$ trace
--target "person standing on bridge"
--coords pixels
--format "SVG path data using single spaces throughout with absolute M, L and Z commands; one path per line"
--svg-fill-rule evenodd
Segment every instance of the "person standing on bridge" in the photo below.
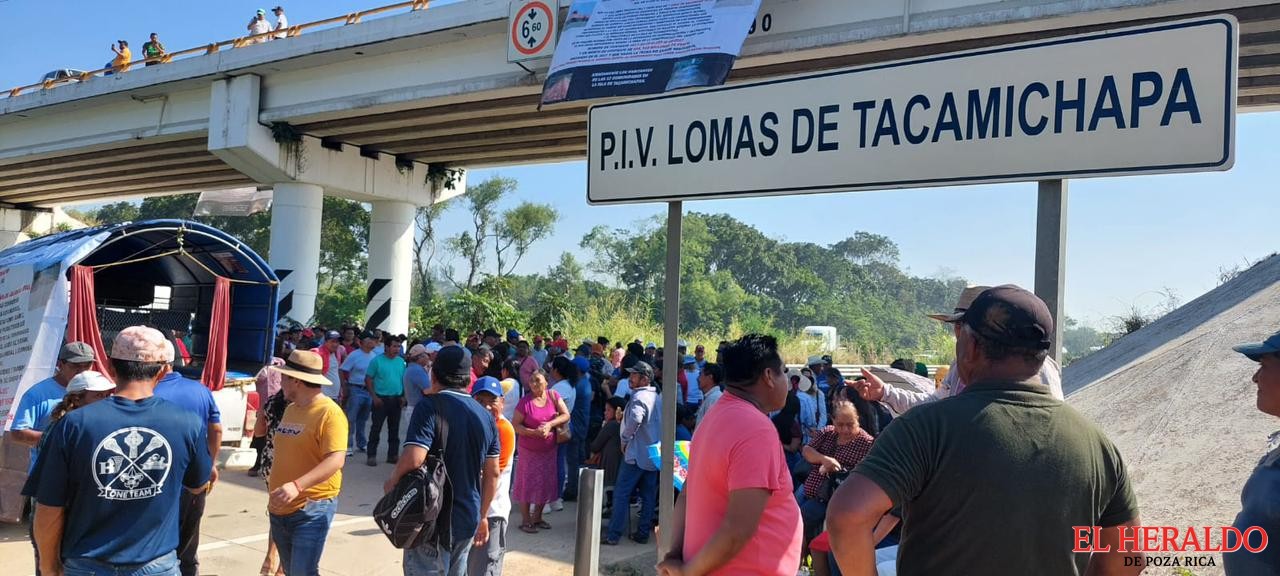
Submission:
M 284 10 L 281 6 L 277 6 L 272 9 L 272 11 L 276 18 L 276 22 L 273 28 L 273 30 L 277 32 L 273 37 L 275 39 L 283 39 L 287 37 L 287 31 L 289 24 Z
M 259 35 L 268 33 L 271 29 L 270 23 L 266 20 L 266 12 L 262 9 L 258 9 L 255 15 L 251 20 L 247 27 L 248 31 L 251 36 L 257 36 L 250 41 L 253 43 L 261 43 L 272 39 L 268 36 L 259 36 Z
M 45 440 L 41 451 L 35 534 L 41 554 L 41 572 L 47 575 L 74 574 L 141 574 L 172 576 L 178 575 L 179 503 L 183 488 L 193 493 L 206 490 L 212 467 L 204 423 L 193 414 L 153 394 L 157 382 L 169 371 L 175 350 L 157 329 L 134 325 L 119 332 L 109 352 L 117 386 L 115 396 L 74 411 L 61 420 Z
M 150 33 L 149 41 L 142 46 L 145 61 L 144 66 L 151 66 L 160 63 L 159 58 L 165 55 L 166 51 L 163 45 L 159 40 L 157 33 Z
M 1097 426 L 1050 393 L 1038 376 L 1050 348 L 1055 323 L 1045 302 L 1020 287 L 1006 285 L 983 291 L 957 319 L 956 366 L 968 388 L 954 398 L 917 407 L 898 418 L 878 436 L 870 452 L 835 493 L 826 512 L 831 545 L 844 575 L 869 576 L 876 573 L 873 530 L 889 510 L 899 507 L 903 523 L 896 571 L 905 576 L 933 574 L 1135 574 L 1142 570 L 1140 553 L 1135 557 L 1118 552 L 1122 527 L 1138 525 L 1138 506 L 1120 452 Z M 1095 548 L 1111 547 L 1112 553 L 1077 554 L 1070 536 L 1078 525 L 1102 528 Z M 958 521 L 981 530 L 956 530 Z
M 1242 532 L 1253 526 L 1264 528 L 1266 534 L 1273 538 L 1280 533 L 1280 514 L 1275 505 L 1280 488 L 1280 434 L 1273 434 L 1270 439 L 1269 449 L 1259 462 L 1243 487 L 1241 498 L 1242 508 L 1232 525 Z M 1252 379 L 1257 386 L 1256 408 L 1263 413 L 1280 417 L 1280 331 L 1261 342 L 1241 345 L 1232 348 L 1258 364 Z M 1223 566 L 1227 576 L 1246 576 L 1280 573 L 1280 547 L 1273 543 L 1257 554 L 1242 548 L 1235 552 L 1223 554 Z M 1255 537 L 1251 545 L 1259 544 Z
M 127 41 L 123 40 L 118 40 L 116 45 L 109 47 L 115 55 L 110 64 L 112 70 L 108 73 L 117 73 L 129 71 L 132 54 Z

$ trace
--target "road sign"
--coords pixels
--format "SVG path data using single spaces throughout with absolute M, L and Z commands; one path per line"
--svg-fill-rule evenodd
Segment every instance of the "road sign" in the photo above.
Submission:
M 1238 23 L 1227 15 L 1023 43 L 763 82 L 593 106 L 589 114 L 588 201 L 595 204 L 825 192 L 1229 169 L 1233 163 Z
M 550 57 L 554 51 L 558 25 L 558 12 L 555 0 L 512 0 L 510 4 L 509 19 L 508 62 L 515 62 Z

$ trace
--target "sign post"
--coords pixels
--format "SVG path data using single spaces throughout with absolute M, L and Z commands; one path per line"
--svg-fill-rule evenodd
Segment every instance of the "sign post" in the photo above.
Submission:
M 672 526 L 675 496 L 674 487 L 674 455 L 677 409 L 678 372 L 680 368 L 677 351 L 678 347 L 680 296 L 680 277 L 681 263 L 680 246 L 682 238 L 682 201 L 668 202 L 666 249 L 666 270 L 664 282 L 664 331 L 663 382 L 661 436 L 661 456 L 659 507 L 659 517 L 666 528 Z M 658 558 L 660 562 L 672 548 L 672 530 L 660 530 L 658 545 Z
M 1060 365 L 1062 360 L 1062 337 L 1065 319 L 1065 271 L 1067 216 L 1067 180 L 1045 180 L 1038 183 L 1038 194 L 1034 286 L 1034 291 L 1047 305 L 1054 318 L 1055 331 L 1051 338 L 1052 346 L 1049 353 Z

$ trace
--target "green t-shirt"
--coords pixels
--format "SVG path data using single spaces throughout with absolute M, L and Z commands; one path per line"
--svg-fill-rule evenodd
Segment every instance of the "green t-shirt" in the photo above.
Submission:
M 371 360 L 366 371 L 366 377 L 372 378 L 375 394 L 379 396 L 403 396 L 403 379 L 406 367 L 406 362 L 402 357 L 389 358 L 384 354 L 379 354 Z
M 1069 575 L 1084 574 L 1089 554 L 1071 552 L 1075 543 L 1073 526 L 1115 526 L 1137 517 L 1138 508 L 1119 452 L 1099 428 L 1068 405 L 1050 396 L 1047 386 L 1037 383 L 986 382 L 970 385 L 961 395 L 916 407 L 893 421 L 877 439 L 869 455 L 854 470 L 879 485 L 902 511 L 902 528 L 897 571 L 900 576 L 951 574 L 1014 574 Z

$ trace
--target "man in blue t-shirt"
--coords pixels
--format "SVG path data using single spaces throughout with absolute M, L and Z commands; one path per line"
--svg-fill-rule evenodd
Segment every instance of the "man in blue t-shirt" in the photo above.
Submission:
M 52 429 L 42 448 L 35 528 L 36 539 L 40 552 L 42 574 L 93 574 L 122 572 L 169 576 L 178 575 L 178 515 L 181 490 L 206 491 L 211 469 L 205 423 L 189 412 L 153 394 L 156 383 L 167 373 L 175 354 L 171 343 L 157 330 L 135 325 L 119 332 L 109 355 L 117 386 L 116 395 L 70 413 Z
M 368 423 L 373 407 L 372 397 L 366 389 L 366 371 L 373 358 L 378 355 L 373 351 L 378 344 L 378 340 L 372 332 L 366 331 L 360 335 L 360 348 L 349 353 L 339 369 L 343 385 L 338 403 L 345 408 L 349 425 L 348 457 L 352 455 L 352 450 L 366 451 L 367 443 Z
M 67 384 L 77 375 L 92 368 L 95 358 L 93 350 L 89 345 L 83 342 L 71 342 L 64 345 L 59 352 L 54 375 L 35 384 L 22 395 L 10 430 L 11 438 L 17 442 L 30 447 L 29 473 L 35 467 L 41 436 L 48 426 L 51 413 L 64 396 Z
M 495 419 L 466 392 L 470 384 L 470 364 L 462 347 L 450 346 L 440 350 L 432 367 L 432 397 L 417 404 L 410 419 L 403 451 L 395 471 L 384 487 L 388 493 L 405 474 L 422 466 L 435 440 L 436 418 L 443 417 L 448 426 L 447 441 L 443 447 L 443 457 L 452 490 L 450 521 L 451 537 L 442 542 L 426 542 L 404 551 L 405 574 L 466 574 L 469 551 L 473 545 L 483 546 L 489 539 L 488 521 L 480 521 L 487 513 L 497 490 L 500 449 Z M 436 410 L 437 401 L 441 411 Z
M 222 429 L 220 421 L 220 411 L 209 389 L 199 382 L 172 371 L 161 378 L 155 388 L 154 395 L 178 405 L 197 416 L 205 424 L 208 451 L 213 464 L 209 481 L 210 488 L 218 480 L 217 462 L 222 436 Z M 196 493 L 184 492 L 181 499 L 179 517 L 179 539 L 178 554 L 182 576 L 199 576 L 198 552 L 200 527 L 206 502 L 207 490 Z

